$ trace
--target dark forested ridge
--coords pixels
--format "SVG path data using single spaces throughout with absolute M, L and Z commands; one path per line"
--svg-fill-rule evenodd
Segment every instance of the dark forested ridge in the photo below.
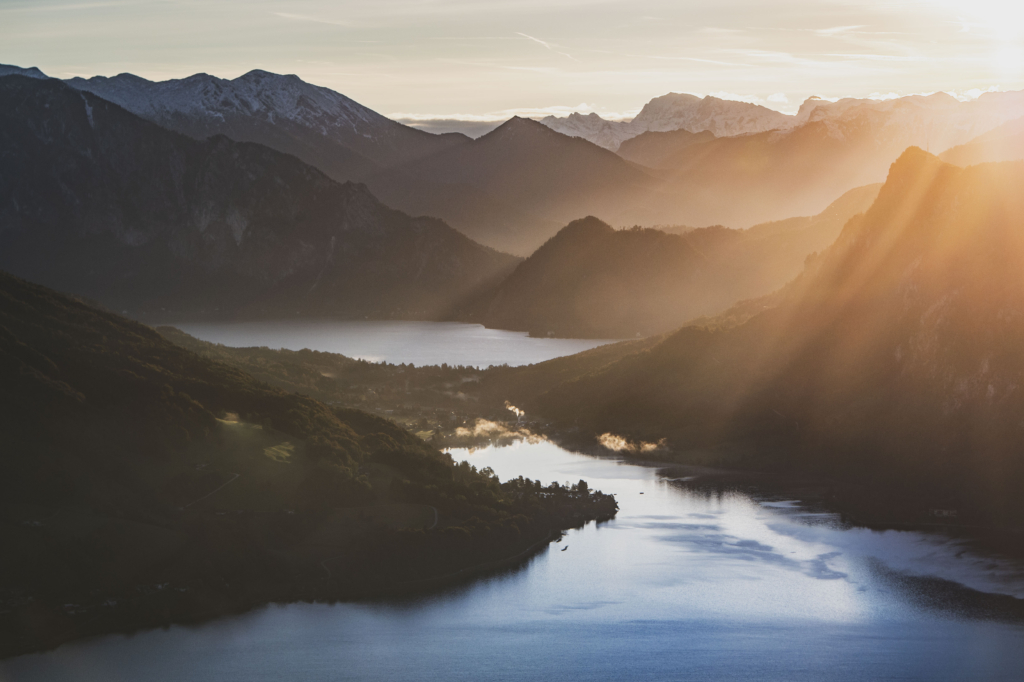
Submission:
M 586 433 L 614 432 L 634 439 L 667 440 L 683 458 L 753 467 L 779 467 L 824 473 L 862 484 L 884 504 L 959 507 L 968 519 L 1024 523 L 1020 491 L 1024 486 L 1024 392 L 1024 286 L 1019 274 L 1024 268 L 1024 194 L 1024 163 L 985 164 L 965 169 L 946 164 L 918 149 L 909 149 L 894 165 L 873 207 L 847 225 L 835 245 L 809 263 L 803 275 L 774 298 L 773 306 L 736 326 L 687 326 L 649 348 L 555 385 L 538 384 L 540 393 L 522 403 L 527 410 L 576 425 Z
M 165 130 L 87 92 L 77 91 L 59 81 L 7 76 L 0 79 L 0 147 L 0 266 L 32 280 L 89 297 L 137 317 L 172 319 L 179 316 L 311 316 L 435 318 L 447 316 L 470 293 L 510 272 L 518 260 L 475 243 L 436 218 L 413 218 L 380 204 L 363 185 L 339 184 L 295 158 L 263 146 L 216 137 L 199 141 Z
M 512 557 L 574 525 L 615 514 L 615 501 L 579 485 L 547 487 L 525 480 L 505 482 L 461 464 L 391 423 L 356 410 L 337 408 L 268 386 L 241 371 L 173 345 L 150 328 L 0 272 L 0 542 L 0 656 L 46 646 L 77 636 L 205 618 L 272 600 L 349 598 L 412 585 Z
M 817 216 L 767 223 L 743 231 L 716 227 L 687 230 L 681 234 L 671 234 L 655 229 L 616 230 L 594 217 L 572 222 L 527 259 L 496 289 L 481 319 L 490 327 L 527 331 L 532 334 L 587 338 L 628 338 L 666 332 L 700 316 L 718 314 L 740 300 L 763 296 L 789 282 L 800 272 L 807 257 L 830 246 L 849 217 L 868 209 L 881 186 L 873 185 L 850 191 Z

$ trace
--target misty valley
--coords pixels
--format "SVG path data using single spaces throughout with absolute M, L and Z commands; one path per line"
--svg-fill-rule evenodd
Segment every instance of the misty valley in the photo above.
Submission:
M 39 69 L 0 65 L 0 542 L 0 680 L 619 680 L 1017 680 L 1024 664 L 1024 91 L 806 100 L 789 114 L 741 100 L 671 93 L 652 99 L 627 121 L 588 115 L 511 116 L 479 135 L 431 132 L 388 118 L 329 88 L 257 68 L 231 80 L 203 74 L 156 82 L 134 75 L 52 78 Z

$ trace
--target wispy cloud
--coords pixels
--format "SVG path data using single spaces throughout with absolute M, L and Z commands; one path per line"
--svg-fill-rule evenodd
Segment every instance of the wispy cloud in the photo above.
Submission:
M 520 32 L 516 32 L 517 35 L 539 44 L 549 50 L 566 57 L 574 61 L 579 62 L 579 60 L 567 53 L 559 50 L 554 46 L 552 44 L 538 38 Z
M 864 25 L 855 25 L 851 26 L 840 26 L 822 29 L 815 29 L 814 32 L 823 36 L 830 36 L 857 31 L 867 27 Z

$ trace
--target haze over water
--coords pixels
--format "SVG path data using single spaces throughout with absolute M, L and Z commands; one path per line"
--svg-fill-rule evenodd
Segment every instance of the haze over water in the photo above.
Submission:
M 808 510 L 795 501 L 731 492 L 710 495 L 659 475 L 656 469 L 572 454 L 547 442 L 452 454 L 479 467 L 491 466 L 502 479 L 519 475 L 562 482 L 586 478 L 592 487 L 615 493 L 622 509 L 612 522 L 571 532 L 517 570 L 415 600 L 356 604 L 274 606 L 193 628 L 178 627 L 126 637 L 114 636 L 67 645 L 52 653 L 22 657 L 0 665 L 0 679 L 9 680 L 331 680 L 808 680 L 1019 680 L 1024 666 L 1024 624 L 971 617 L 978 594 L 964 589 L 940 589 L 926 575 L 984 591 L 1024 596 L 1024 572 L 1012 562 L 979 556 L 941 535 L 844 528 L 833 515 Z

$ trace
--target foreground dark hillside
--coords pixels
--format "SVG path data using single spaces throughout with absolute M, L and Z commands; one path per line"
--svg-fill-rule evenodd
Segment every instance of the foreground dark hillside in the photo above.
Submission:
M 918 149 L 910 149 L 894 164 L 876 202 L 865 215 L 848 223 L 834 247 L 810 262 L 804 274 L 778 297 L 778 305 L 733 328 L 687 327 L 652 348 L 554 388 L 526 403 L 526 408 L 597 433 L 608 432 L 653 442 L 667 436 L 670 447 L 689 460 L 816 471 L 868 486 L 864 495 L 877 497 L 878 505 L 957 508 L 970 520 L 1024 523 L 1024 428 L 1020 417 L 1024 409 L 1024 282 L 1019 275 L 1024 269 L 1024 163 L 990 164 L 964 169 L 946 164 Z
M 488 472 L 475 472 L 387 421 L 272 388 L 242 372 L 173 345 L 149 328 L 0 272 L 0 501 L 0 655 L 39 648 L 82 635 L 202 619 L 274 600 L 355 598 L 390 590 L 407 589 L 502 562 L 550 539 L 561 529 L 615 513 L 615 501 L 580 486 L 544 488 L 524 479 L 501 484 Z
M 501 279 L 518 260 L 479 245 L 435 218 L 413 218 L 380 204 L 362 185 L 338 184 L 296 158 L 256 144 L 239 143 L 220 136 L 201 142 L 159 127 L 93 95 L 55 81 L 7 75 L 0 84 L 0 266 L 32 280 L 89 297 L 136 317 L 219 316 L 311 316 L 435 318 L 447 316 L 476 287 Z
M 689 230 L 677 235 L 653 229 L 616 230 L 594 217 L 572 222 L 519 266 L 496 290 L 482 319 L 487 326 L 526 331 L 539 336 L 549 335 L 585 338 L 628 338 L 666 332 L 702 315 L 716 315 L 738 301 L 770 294 L 799 274 L 808 256 L 830 246 L 850 217 L 867 209 L 877 195 L 879 184 L 851 190 L 818 216 L 790 219 L 739 230 L 716 227 Z

